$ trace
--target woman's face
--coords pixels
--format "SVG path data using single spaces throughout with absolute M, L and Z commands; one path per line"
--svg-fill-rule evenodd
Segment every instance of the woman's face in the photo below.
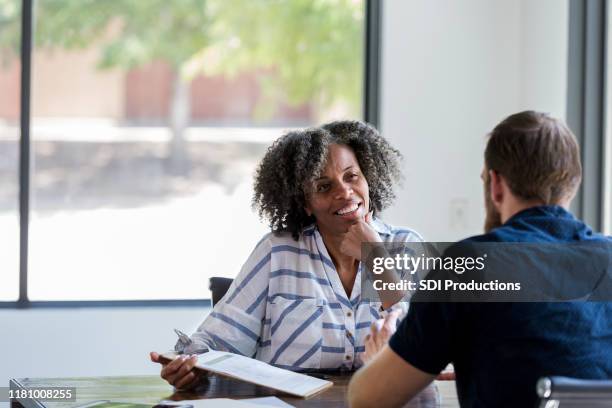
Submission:
M 323 233 L 340 234 L 347 232 L 349 226 L 367 215 L 369 207 L 369 191 L 367 181 L 362 173 L 355 155 L 352 149 L 346 145 L 332 144 L 329 148 L 328 155 L 325 167 L 320 177 L 314 181 L 313 185 L 306 187 L 306 213 L 315 217 L 318 227 Z

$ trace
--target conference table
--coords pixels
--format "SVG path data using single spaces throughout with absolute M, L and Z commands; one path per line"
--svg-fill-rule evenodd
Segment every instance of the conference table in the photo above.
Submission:
M 176 391 L 158 376 L 91 377 L 57 378 L 32 378 L 10 379 L 9 390 L 44 389 L 54 387 L 71 387 L 76 390 L 74 401 L 47 401 L 20 398 L 11 400 L 11 408 L 58 408 L 95 407 L 96 402 L 110 402 L 141 403 L 153 406 L 164 400 L 184 400 L 222 398 L 241 399 L 274 396 L 295 407 L 346 407 L 346 394 L 351 374 L 329 374 L 324 378 L 334 382 L 334 386 L 306 399 L 298 398 L 248 383 L 216 375 L 209 375 L 200 387 L 192 391 Z M 405 406 L 410 408 L 458 407 L 454 381 L 436 381 Z M 211 407 L 215 406 L 211 400 Z

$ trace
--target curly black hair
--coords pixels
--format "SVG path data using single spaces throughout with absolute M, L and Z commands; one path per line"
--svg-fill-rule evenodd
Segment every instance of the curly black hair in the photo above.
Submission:
M 373 126 L 359 121 L 336 121 L 314 128 L 292 131 L 279 138 L 269 147 L 256 172 L 252 205 L 261 218 L 268 220 L 273 233 L 290 232 L 296 241 L 303 228 L 311 224 L 316 220 L 305 212 L 306 198 L 304 189 L 320 176 L 325 166 L 330 144 L 341 144 L 349 146 L 355 154 L 362 172 L 368 184 L 371 209 L 376 212 L 388 207 L 396 197 L 393 188 L 395 183 L 400 181 L 400 164 L 402 157 L 399 151 L 393 148 L 378 132 Z

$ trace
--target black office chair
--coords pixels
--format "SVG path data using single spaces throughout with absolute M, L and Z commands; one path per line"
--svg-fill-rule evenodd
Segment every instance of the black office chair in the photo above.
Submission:
M 211 292 L 212 296 L 212 306 L 214 307 L 223 297 L 227 292 L 230 286 L 234 279 L 229 278 L 219 277 L 211 277 L 209 280 L 209 288 Z
M 539 408 L 567 408 L 600 407 L 612 407 L 612 380 L 587 380 L 556 376 L 541 378 L 537 384 L 537 392 L 540 399 Z

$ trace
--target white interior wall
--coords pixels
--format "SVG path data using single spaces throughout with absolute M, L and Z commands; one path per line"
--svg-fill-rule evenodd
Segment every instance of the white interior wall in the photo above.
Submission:
M 482 152 L 486 132 L 506 115 L 517 110 L 532 107 L 562 115 L 565 110 L 565 39 L 567 35 L 567 0 L 388 0 L 384 5 L 382 88 L 382 131 L 406 156 L 406 180 L 396 205 L 387 212 L 385 219 L 395 223 L 414 227 L 430 240 L 451 240 L 480 232 L 483 215 L 481 186 L 478 177 L 482 164 Z M 0 368 L 0 383 L 6 384 L 10 377 L 154 374 L 158 369 L 146 359 L 148 351 L 170 347 L 175 340 L 172 328 L 194 330 L 207 311 L 194 308 L 111 308 L 95 309 L 0 310 L 1 349 L 5 351 Z
M 381 131 L 405 156 L 405 181 L 395 205 L 385 212 L 385 220 L 414 228 L 431 241 L 451 241 L 481 232 L 484 215 L 482 189 L 480 178 L 486 134 L 505 116 L 526 109 L 545 110 L 563 118 L 565 111 L 567 40 L 567 1 L 547 0 L 434 0 L 385 1 L 383 16 Z
M 565 119 L 566 115 L 567 85 L 567 49 L 569 10 L 568 0 L 521 0 L 521 30 L 520 35 L 521 85 L 520 104 L 519 109 L 531 109 L 547 112 L 556 117 Z

